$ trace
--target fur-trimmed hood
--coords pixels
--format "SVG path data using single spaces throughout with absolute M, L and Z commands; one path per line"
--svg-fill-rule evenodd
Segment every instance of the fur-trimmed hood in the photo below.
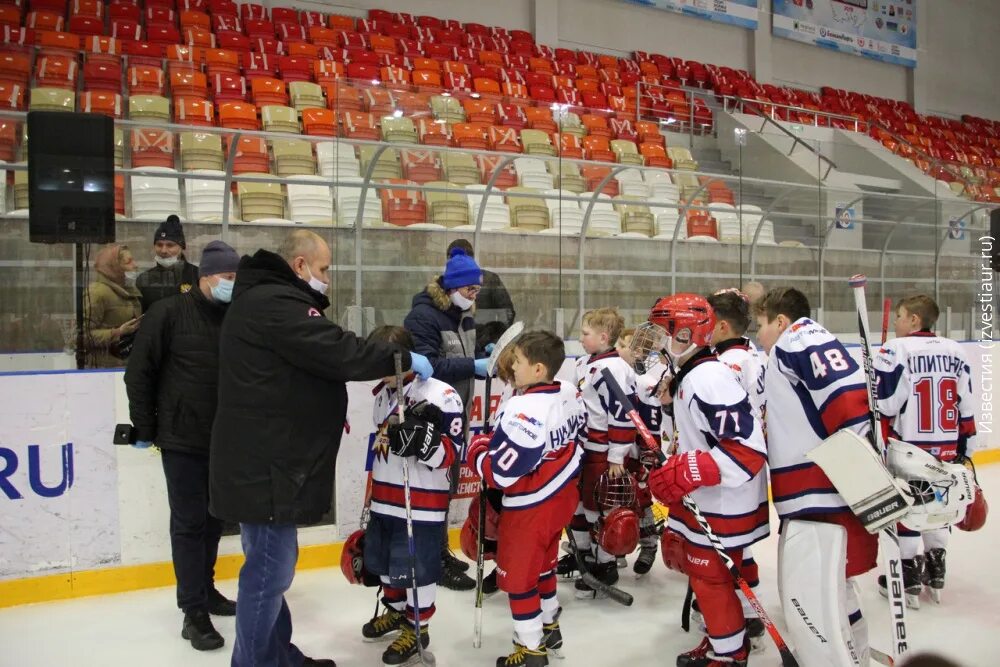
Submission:
M 438 275 L 427 284 L 424 291 L 413 298 L 412 305 L 417 305 L 417 300 L 421 295 L 425 294 L 432 305 L 439 310 L 457 317 L 466 316 L 474 316 L 476 309 L 475 305 L 468 311 L 461 311 L 452 302 L 447 292 L 441 284 L 442 276 Z M 450 312 L 453 308 L 455 312 Z

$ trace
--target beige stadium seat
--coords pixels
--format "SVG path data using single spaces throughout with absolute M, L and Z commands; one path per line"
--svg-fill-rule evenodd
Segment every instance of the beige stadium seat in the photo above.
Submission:
M 445 178 L 450 182 L 462 186 L 478 184 L 480 181 L 479 170 L 472 155 L 461 153 L 445 153 L 441 156 L 443 167 L 443 171 Z
M 140 120 L 161 123 L 166 123 L 170 122 L 170 104 L 168 99 L 162 96 L 146 95 L 133 95 L 129 97 L 129 119 L 134 120 Z
M 325 109 L 326 105 L 324 100 L 322 87 L 315 83 L 304 81 L 295 81 L 288 84 L 289 93 L 292 106 L 299 112 L 305 109 L 314 108 Z
M 300 133 L 297 111 L 291 107 L 276 105 L 266 105 L 261 108 L 261 118 L 264 131 L 273 132 L 284 132 L 296 134 Z
M 14 171 L 14 184 L 13 188 L 14 198 L 14 210 L 25 210 L 29 208 L 29 196 L 28 171 Z
M 312 146 L 309 141 L 298 139 L 272 139 L 271 144 L 275 160 L 276 175 L 284 177 L 315 174 L 315 159 L 312 152 Z
M 238 182 L 238 193 L 240 201 L 242 219 L 248 222 L 264 219 L 279 219 L 284 218 L 284 195 L 280 184 L 274 183 Z M 244 174 L 248 175 L 262 175 L 260 174 Z
M 556 121 L 562 133 L 569 134 L 581 138 L 587 134 L 586 129 L 578 115 L 572 112 L 566 112 L 558 114 Z
M 465 110 L 460 102 L 455 97 L 440 95 L 431 96 L 430 104 L 433 115 L 435 119 L 444 121 L 449 124 L 461 122 L 465 122 L 466 118 Z
M 519 230 L 531 232 L 540 232 L 550 227 L 547 207 L 544 200 L 536 195 L 540 194 L 538 189 L 522 187 L 512 187 L 507 190 L 507 202 L 510 210 L 511 226 Z
M 556 148 L 552 145 L 549 134 L 541 130 L 527 129 L 523 129 L 520 133 L 521 140 L 525 154 L 534 154 L 552 156 L 556 156 Z
M 186 171 L 203 169 L 208 170 L 224 170 L 224 161 L 221 136 L 219 135 L 196 132 L 181 132 L 180 137 L 180 154 L 182 169 Z
M 384 116 L 381 121 L 382 137 L 384 141 L 391 143 L 402 143 L 413 144 L 418 143 L 418 137 L 416 129 L 412 119 L 407 117 Z
M 621 233 L 621 216 L 615 209 L 611 197 L 602 192 L 598 195 L 592 209 L 587 231 L 587 236 L 613 236 Z M 586 213 L 588 202 L 581 202 L 581 209 Z M 587 192 L 582 195 L 589 198 L 594 196 L 594 192 Z
M 497 230 L 509 228 L 511 224 L 509 207 L 504 201 L 504 195 L 503 191 L 493 190 L 487 200 L 483 211 L 482 230 Z M 470 224 L 474 226 L 479 215 L 483 196 L 486 186 L 479 184 L 466 186 L 465 190 L 471 213 Z
M 548 209 L 551 223 L 551 228 L 542 233 L 555 233 L 563 235 L 580 235 L 583 222 L 583 212 L 578 201 L 563 198 L 570 197 L 577 197 L 578 194 L 570 191 L 557 189 L 551 189 L 543 192 L 543 194 L 553 197 L 544 199 Z
M 742 239 L 742 232 L 738 213 L 736 209 L 733 205 L 725 203 L 712 203 L 709 207 L 710 215 L 716 219 L 718 227 L 719 240 L 724 243 L 740 243 Z
M 75 93 L 71 91 L 60 88 L 39 87 L 41 88 L 32 88 L 30 98 L 29 111 L 42 111 L 71 112 L 75 111 Z
M 402 178 L 402 171 L 399 152 L 392 149 L 386 149 L 379 157 L 371 176 L 374 180 L 397 179 Z M 377 149 L 373 146 L 361 146 L 360 151 L 361 173 L 366 175 L 370 164 Z
M 586 191 L 586 182 L 581 175 L 579 167 L 576 163 L 563 161 L 559 161 L 554 163 L 549 163 L 549 167 L 558 171 L 555 178 L 556 184 L 559 189 L 571 192 L 575 194 L 579 194 Z
M 124 152 L 125 134 L 123 129 L 119 128 L 114 128 L 114 163 L 115 167 L 120 168 L 124 166 Z
M 470 225 L 469 205 L 461 185 L 445 181 L 432 181 L 425 184 L 430 187 L 454 189 L 454 192 L 425 192 L 424 194 L 429 210 L 431 223 L 444 226 L 450 228 Z
M 610 143 L 611 148 L 615 155 L 616 161 L 623 164 L 632 164 L 640 166 L 644 165 L 644 157 L 639 153 L 635 143 L 627 140 L 612 140 Z
M 683 147 L 669 147 L 667 150 L 668 154 L 672 161 L 675 169 L 684 170 L 696 171 L 698 167 L 698 163 L 694 160 L 692 155 L 688 149 Z
M 656 230 L 654 217 L 649 207 L 644 205 L 627 204 L 616 201 L 614 207 L 621 217 L 621 227 L 623 235 L 643 236 L 650 237 L 654 236 Z

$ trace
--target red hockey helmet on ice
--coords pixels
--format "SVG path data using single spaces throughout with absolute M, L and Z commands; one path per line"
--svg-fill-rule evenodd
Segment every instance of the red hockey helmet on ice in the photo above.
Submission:
M 714 311 L 705 298 L 697 294 L 680 293 L 658 299 L 652 308 L 648 320 L 662 327 L 669 338 L 683 344 L 688 344 L 702 347 L 710 345 L 716 320 Z
M 363 559 L 365 535 L 365 530 L 357 530 L 349 536 L 344 545 L 341 557 L 341 571 L 350 584 L 361 584 L 367 586 L 378 586 L 380 582 L 378 577 L 373 575 L 365 568 Z
M 460 543 L 463 554 L 471 560 L 476 561 L 478 556 L 478 535 L 479 503 L 477 499 L 473 499 L 469 506 L 469 512 L 460 532 Z M 499 521 L 499 515 L 490 502 L 486 502 L 486 512 L 485 535 L 487 541 L 497 541 Z M 483 560 L 495 560 L 495 551 L 485 551 Z
M 618 507 L 601 519 L 597 537 L 598 544 L 606 552 L 616 556 L 624 556 L 635 550 L 639 539 L 639 516 L 632 508 Z
M 606 471 L 600 475 L 594 488 L 594 500 L 597 507 L 602 510 L 607 511 L 622 507 L 629 508 L 637 507 L 637 492 L 635 480 L 630 473 L 625 472 L 617 477 L 613 477 Z
M 977 484 L 975 489 L 973 501 L 966 509 L 965 517 L 956 525 L 959 529 L 970 532 L 978 530 L 983 527 L 986 521 L 988 513 L 988 505 L 984 495 L 980 486 Z

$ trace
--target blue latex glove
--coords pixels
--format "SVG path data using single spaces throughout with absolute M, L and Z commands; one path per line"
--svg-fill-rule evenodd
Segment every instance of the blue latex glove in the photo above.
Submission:
M 424 356 L 414 352 L 411 352 L 411 370 L 419 377 L 424 380 L 429 379 L 433 374 L 433 368 L 428 359 Z
M 133 447 L 139 449 L 146 449 L 152 446 L 153 443 L 150 441 L 144 441 L 140 440 L 130 445 Z
M 474 363 L 475 367 L 475 376 L 485 378 L 487 375 L 487 370 L 488 358 L 483 358 L 481 359 L 476 359 Z
M 490 343 L 485 346 L 485 350 L 486 354 L 490 355 L 496 347 L 496 343 Z

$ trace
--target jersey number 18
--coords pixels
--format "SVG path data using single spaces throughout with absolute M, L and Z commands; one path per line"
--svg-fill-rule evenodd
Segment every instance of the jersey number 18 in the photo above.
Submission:
M 954 377 L 943 377 L 938 380 L 936 390 L 937 395 L 935 400 L 935 386 L 932 378 L 926 377 L 917 381 L 913 386 L 913 392 L 917 399 L 918 431 L 922 433 L 931 433 L 935 431 L 934 416 L 935 406 L 937 410 L 938 428 L 945 432 L 953 432 L 957 430 L 958 424 L 958 411 L 957 404 L 958 400 L 957 381 Z

